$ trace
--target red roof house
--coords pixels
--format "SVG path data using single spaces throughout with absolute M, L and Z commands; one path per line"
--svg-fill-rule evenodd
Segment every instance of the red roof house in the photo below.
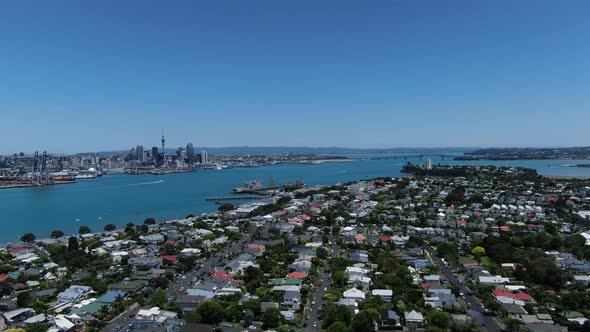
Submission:
M 378 239 L 383 242 L 388 242 L 392 241 L 391 237 L 386 235 L 380 235 L 382 236 L 378 236 Z
M 285 277 L 288 278 L 299 279 L 303 279 L 307 278 L 308 274 L 303 272 L 291 272 Z
M 216 278 L 228 280 L 232 280 L 233 278 L 234 277 L 230 274 L 219 271 L 215 272 L 211 275 L 212 278 Z
M 265 249 L 265 245 L 259 244 L 251 243 L 247 245 L 247 248 L 250 249 L 263 250 Z
M 161 255 L 160 257 L 164 260 L 170 262 L 176 262 L 177 258 L 177 256 L 175 255 Z
M 25 252 L 30 251 L 30 248 L 24 247 L 18 247 L 16 248 L 11 248 L 10 250 L 11 254 L 19 254 Z
M 492 292 L 492 295 L 497 298 L 498 297 L 507 297 L 513 299 L 520 300 L 526 302 L 534 302 L 534 298 L 528 294 L 523 292 L 514 293 L 507 291 L 503 289 L 497 289 Z

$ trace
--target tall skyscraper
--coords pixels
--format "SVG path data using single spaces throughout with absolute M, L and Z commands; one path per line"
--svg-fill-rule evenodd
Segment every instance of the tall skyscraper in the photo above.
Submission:
M 200 155 L 201 157 L 201 163 L 203 164 L 207 164 L 208 162 L 208 156 L 206 151 L 201 151 Z
M 194 148 L 192 143 L 188 143 L 186 146 L 186 155 L 188 160 L 191 164 L 195 162 L 195 153 Z
M 136 154 L 136 160 L 141 161 L 139 162 L 144 162 L 144 150 L 142 145 L 137 145 L 135 150 Z
M 178 159 L 183 160 L 186 158 L 186 153 L 185 148 L 181 146 L 177 150 L 177 155 Z
M 157 146 L 153 146 L 152 149 L 152 161 L 153 159 L 154 163 L 158 163 L 159 161 L 159 157 L 158 148 Z
M 433 161 L 431 159 L 427 159 L 426 164 L 426 168 L 427 170 L 431 170 L 433 167 Z

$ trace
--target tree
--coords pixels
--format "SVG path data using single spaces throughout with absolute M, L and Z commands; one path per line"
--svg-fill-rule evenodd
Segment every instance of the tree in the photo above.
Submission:
M 356 332 L 369 332 L 374 330 L 374 326 L 375 322 L 379 319 L 379 314 L 377 310 L 373 309 L 366 309 L 360 311 L 354 318 L 351 323 L 352 329 Z
M 108 232 L 114 231 L 116 229 L 116 225 L 112 224 L 107 224 L 106 226 L 105 224 L 104 230 Z
M 82 225 L 84 226 L 80 226 L 79 229 L 78 233 L 81 234 L 87 234 L 91 233 L 90 227 Z
M 49 327 L 47 324 L 39 323 L 31 323 L 26 325 L 26 331 L 29 332 L 45 332 L 47 331 Z
M 125 234 L 131 236 L 135 236 L 136 232 L 133 223 L 128 223 L 125 228 L 124 230 Z
M 349 278 L 348 274 L 343 271 L 337 271 L 333 273 L 332 279 L 335 285 L 339 288 L 346 286 L 347 283 Z
M 236 303 L 231 303 L 230 305 L 226 307 L 225 312 L 225 318 L 227 321 L 234 322 L 239 321 L 243 314 L 243 311 L 241 307 Z
M 262 321 L 263 323 L 262 328 L 265 329 L 271 328 L 275 328 L 279 326 L 281 322 L 281 314 L 279 309 L 277 308 L 271 307 L 266 309 L 262 315 Z
M 21 241 L 29 243 L 35 241 L 36 237 L 34 234 L 29 232 L 30 233 L 26 233 L 21 237 Z
M 349 332 L 351 331 L 350 327 L 349 327 L 342 322 L 338 321 L 336 322 L 334 322 L 327 330 L 327 332 Z
M 471 254 L 474 256 L 478 257 L 485 256 L 486 254 L 485 248 L 484 248 L 480 246 L 476 246 L 471 250 Z
M 20 307 L 26 307 L 28 304 L 33 298 L 29 292 L 22 292 L 17 295 L 17 305 Z
M 78 250 L 79 248 L 79 242 L 77 238 L 78 237 L 72 236 L 68 238 L 68 252 L 72 252 Z
M 431 311 L 427 313 L 426 317 L 425 317 L 427 322 L 432 325 L 436 326 L 442 329 L 447 329 L 452 319 L 452 317 L 447 313 L 442 311 L 436 310 L 431 310 Z
M 144 224 L 144 225 L 139 226 L 138 229 L 140 233 L 145 233 L 149 232 L 149 228 L 148 226 Z
M 64 236 L 65 235 L 63 231 L 59 230 L 54 230 L 50 233 L 50 237 L 53 239 L 56 239 Z
M 154 225 L 156 224 L 156 220 L 153 218 L 147 218 L 144 220 L 144 224 L 147 225 Z
M 406 307 L 405 303 L 401 300 L 398 300 L 396 303 L 396 308 L 399 312 L 403 312 L 402 313 L 406 311 Z
M 329 256 L 328 250 L 326 248 L 322 247 L 321 247 L 317 249 L 316 253 L 317 257 L 323 260 L 327 259 Z
M 334 323 L 339 321 L 343 323 L 348 326 L 352 319 L 352 314 L 350 310 L 346 306 L 335 304 L 331 304 L 324 306 L 321 312 L 322 321 L 324 329 L 330 326 Z
M 459 260 L 459 255 L 457 246 L 451 243 L 447 242 L 441 244 L 437 247 L 437 251 L 439 255 L 445 258 L 449 261 L 455 262 Z
M 201 323 L 210 324 L 217 324 L 223 321 L 224 315 L 224 311 L 223 307 L 219 301 L 215 300 L 208 300 L 201 303 L 197 308 L 197 312 L 201 318 Z
M 234 206 L 230 203 L 223 203 L 218 207 L 218 211 L 223 212 L 229 211 L 234 209 Z
M 166 303 L 168 299 L 167 295 L 165 291 L 161 289 L 158 289 L 150 296 L 149 301 L 150 305 L 158 307 L 163 307 Z
M 515 332 L 519 331 L 520 329 L 520 323 L 518 320 L 510 318 L 506 320 L 506 326 L 508 330 L 508 331 Z

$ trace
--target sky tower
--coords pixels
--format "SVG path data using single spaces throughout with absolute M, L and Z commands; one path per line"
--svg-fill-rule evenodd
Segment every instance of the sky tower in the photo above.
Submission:
M 162 147 L 162 159 L 165 164 L 165 140 L 164 131 L 162 128 L 162 135 L 161 139 Z

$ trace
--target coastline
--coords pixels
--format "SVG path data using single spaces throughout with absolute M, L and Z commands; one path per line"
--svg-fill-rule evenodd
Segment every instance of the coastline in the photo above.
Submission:
M 68 181 L 66 182 L 65 181 L 61 182 L 50 183 L 39 185 L 28 183 L 5 184 L 0 184 L 0 190 L 3 189 L 25 188 L 38 187 L 67 184 L 73 184 L 77 182 L 75 181 Z
M 590 176 L 585 176 L 565 175 L 542 175 L 542 177 L 550 179 L 559 180 L 575 180 L 573 179 L 582 180 L 586 180 L 590 179 Z

